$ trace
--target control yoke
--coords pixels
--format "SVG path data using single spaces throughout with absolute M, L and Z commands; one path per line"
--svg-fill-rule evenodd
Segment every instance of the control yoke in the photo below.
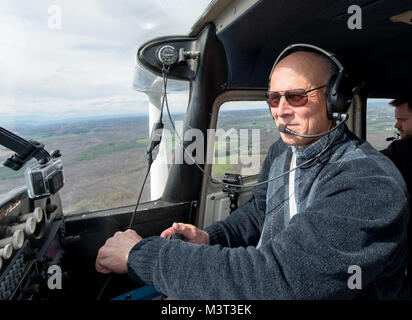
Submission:
M 1 127 L 0 128 L 0 144 L 16 153 L 5 161 L 3 165 L 12 169 L 16 171 L 20 169 L 27 162 L 33 157 L 37 159 L 39 163 L 44 164 L 48 162 L 52 159 L 50 155 L 44 148 L 43 144 L 33 140 L 28 141 Z
M 49 154 L 44 148 L 44 144 L 32 140 L 28 141 L 0 127 L 0 144 L 17 153 L 6 160 L 3 164 L 8 167 L 16 171 L 20 169 L 27 162 L 33 158 L 38 159 L 37 163 L 27 168 L 24 173 L 29 199 L 36 199 L 43 198 L 55 193 L 62 188 L 64 184 L 63 169 L 62 161 L 58 159 L 61 155 L 60 151 L 56 150 Z

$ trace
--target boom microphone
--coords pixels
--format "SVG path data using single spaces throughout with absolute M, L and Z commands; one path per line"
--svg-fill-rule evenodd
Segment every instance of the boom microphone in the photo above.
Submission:
M 386 138 L 386 141 L 390 141 L 397 140 L 400 138 L 400 133 L 396 133 L 396 136 Z
M 318 134 L 310 135 L 306 135 L 300 134 L 286 127 L 286 125 L 282 124 L 278 126 L 278 128 L 279 132 L 288 133 L 297 136 L 305 138 L 314 138 L 323 136 L 332 132 L 342 125 L 348 119 L 348 115 L 346 114 L 342 114 L 341 116 L 341 120 L 343 120 L 338 123 L 338 125 L 333 128 L 332 129 L 322 133 Z

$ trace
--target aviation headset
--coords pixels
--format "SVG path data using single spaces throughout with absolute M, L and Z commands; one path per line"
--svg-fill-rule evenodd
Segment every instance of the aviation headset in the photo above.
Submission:
M 275 62 L 270 73 L 268 89 L 270 87 L 270 83 L 273 72 L 276 66 L 282 59 L 291 54 L 298 51 L 318 53 L 327 57 L 337 66 L 339 70 L 337 75 L 332 75 L 329 79 L 326 86 L 326 109 L 328 118 L 334 120 L 339 119 L 340 114 L 346 114 L 352 102 L 352 89 L 350 85 L 349 78 L 343 66 L 339 60 L 334 54 L 316 46 L 308 44 L 303 44 L 302 43 L 289 45 L 280 53 Z

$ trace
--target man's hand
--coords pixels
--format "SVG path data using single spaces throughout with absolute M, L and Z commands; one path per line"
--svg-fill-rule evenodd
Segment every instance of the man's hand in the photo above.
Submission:
M 172 227 L 169 228 L 163 231 L 160 236 L 164 238 L 167 238 L 175 233 L 178 233 L 183 235 L 184 237 L 184 241 L 199 244 L 208 244 L 210 243 L 209 238 L 209 236 L 205 231 L 201 230 L 194 226 L 190 224 L 177 223 L 173 223 Z
M 104 246 L 99 249 L 95 265 L 97 271 L 105 274 L 113 272 L 116 273 L 127 273 L 127 262 L 129 253 L 133 246 L 142 240 L 142 237 L 137 234 L 134 230 L 129 229 L 124 232 L 116 232 L 113 237 L 109 238 L 106 242 Z

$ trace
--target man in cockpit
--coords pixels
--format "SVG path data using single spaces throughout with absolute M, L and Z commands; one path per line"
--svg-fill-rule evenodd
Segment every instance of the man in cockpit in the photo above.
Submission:
M 412 194 L 412 97 L 404 97 L 401 97 L 394 100 L 389 104 L 395 107 L 395 119 L 396 120 L 395 127 L 399 132 L 400 138 L 391 143 L 387 148 L 381 152 L 386 155 L 394 162 L 402 174 L 408 187 L 409 194 Z
M 396 120 L 395 127 L 399 132 L 400 138 L 391 143 L 388 148 L 382 151 L 382 153 L 389 157 L 397 167 L 401 173 L 407 185 L 409 195 L 410 209 L 410 217 L 412 214 L 412 96 L 405 95 L 394 100 L 389 104 L 395 107 L 395 119 Z M 409 258 L 408 267 L 408 279 L 410 284 L 412 284 L 412 239 L 408 239 Z M 408 227 L 408 233 L 412 238 L 412 223 L 410 220 Z
M 178 299 L 410 299 L 410 294 L 405 274 L 407 260 L 406 237 L 408 214 L 408 204 L 406 187 L 398 170 L 389 159 L 350 132 L 344 123 L 337 125 L 343 118 L 328 109 L 328 101 L 333 98 L 338 70 L 335 62 L 320 52 L 303 48 L 280 56 L 271 73 L 268 96 L 269 107 L 278 128 L 282 127 L 281 138 L 271 146 L 260 173 L 258 182 L 274 179 L 254 187 L 252 198 L 225 219 L 201 230 L 192 225 L 176 223 L 160 235 L 142 239 L 133 229 L 117 233 L 99 250 L 96 262 L 96 271 L 104 273 L 128 273 L 130 278 L 143 284 L 152 284 L 165 295 Z M 183 234 L 185 241 L 165 239 L 173 233 Z

